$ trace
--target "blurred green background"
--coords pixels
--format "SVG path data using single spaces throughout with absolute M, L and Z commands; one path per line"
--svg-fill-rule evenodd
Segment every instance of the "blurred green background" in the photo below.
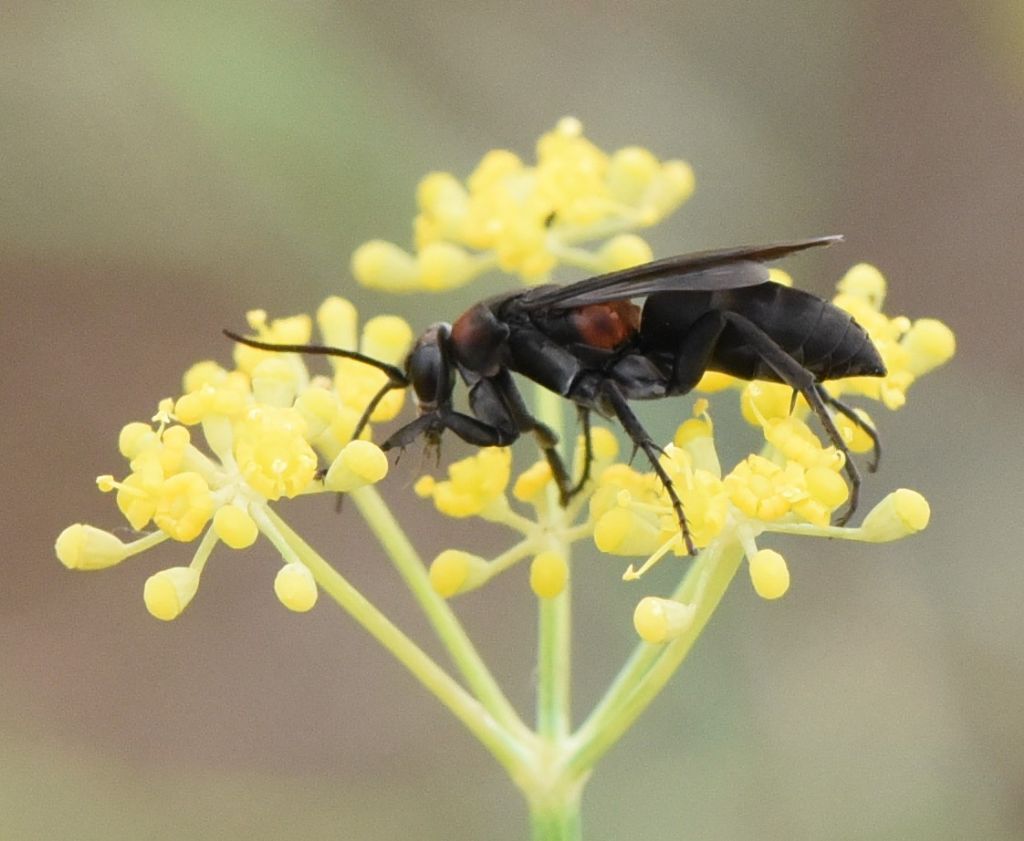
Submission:
M 122 469 L 115 434 L 125 420 L 148 417 L 193 360 L 230 354 L 217 332 L 257 305 L 277 315 L 310 310 L 328 293 L 351 294 L 367 312 L 400 311 L 417 325 L 454 315 L 502 279 L 438 299 L 392 299 L 355 289 L 346 273 L 349 253 L 370 236 L 408 243 L 416 179 L 437 167 L 465 175 L 485 150 L 503 145 L 529 157 L 537 135 L 571 113 L 603 149 L 638 143 L 696 167 L 696 197 L 649 236 L 659 256 L 698 248 L 844 232 L 847 243 L 792 265 L 799 284 L 824 295 L 849 264 L 870 259 L 891 278 L 890 312 L 943 318 L 957 330 L 961 352 L 950 366 L 914 387 L 907 410 L 878 416 L 887 452 L 881 473 L 867 481 L 867 505 L 900 484 L 922 490 L 934 506 L 931 529 L 916 539 L 877 548 L 780 540 L 795 581 L 784 601 L 764 604 L 740 577 L 682 673 L 591 779 L 583 804 L 588 841 L 650 837 L 717 839 L 1016 839 L 1024 837 L 1024 620 L 1021 579 L 1024 148 L 1024 14 L 1020 2 L 851 1 L 631 3 L 135 2 L 5 3 L 0 29 L 0 379 L 6 484 L 0 516 L 5 547 L 0 602 L 0 839 L 523 839 L 526 810 L 496 765 L 425 692 L 326 600 L 307 616 L 288 615 L 271 594 L 277 560 L 268 548 L 214 556 L 197 599 L 175 624 L 152 621 L 140 600 L 144 577 L 191 555 L 172 546 L 104 574 L 69 574 L 51 554 L 56 533 L 73 520 L 120 525 L 112 500 L 95 492 L 93 476 Z M 621 560 L 583 556 L 578 564 L 577 702 L 582 715 L 633 644 L 630 614 L 640 591 L 620 583 Z M 532 697 L 533 610 L 522 568 L 456 605 L 525 715 Z M 288 507 L 293 521 L 412 634 L 426 640 L 428 630 L 351 508 L 335 517 L 328 499 Z M 414 454 L 385 488 L 428 556 L 453 540 L 409 493 Z M 642 406 L 643 416 L 664 436 L 691 403 Z M 477 531 L 460 544 L 487 552 L 504 539 Z M 651 579 L 646 592 L 664 588 L 676 568 Z

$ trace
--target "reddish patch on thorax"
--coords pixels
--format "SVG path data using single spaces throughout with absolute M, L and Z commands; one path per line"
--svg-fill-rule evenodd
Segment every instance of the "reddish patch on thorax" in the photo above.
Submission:
M 636 333 L 640 324 L 640 307 L 627 300 L 622 300 L 584 306 L 572 311 L 570 319 L 582 342 L 591 347 L 603 349 L 612 349 L 620 345 Z

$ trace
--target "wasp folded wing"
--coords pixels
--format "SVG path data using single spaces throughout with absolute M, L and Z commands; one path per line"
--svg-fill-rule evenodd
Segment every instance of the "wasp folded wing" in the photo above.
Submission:
M 671 257 L 623 270 L 594 277 L 561 287 L 543 287 L 525 294 L 520 300 L 521 306 L 528 311 L 547 309 L 559 310 L 631 298 L 637 298 L 658 292 L 678 291 L 695 292 L 742 288 L 759 285 L 770 280 L 764 263 L 804 249 L 832 244 L 841 240 L 843 236 L 834 235 L 786 243 L 706 251 Z

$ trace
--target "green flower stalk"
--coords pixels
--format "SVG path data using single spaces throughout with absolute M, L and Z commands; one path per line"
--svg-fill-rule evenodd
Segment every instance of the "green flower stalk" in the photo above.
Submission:
M 367 427 L 353 440 L 360 419 L 385 380 L 385 374 L 354 359 L 331 358 L 329 373 L 313 374 L 300 356 L 237 345 L 231 367 L 203 360 L 185 372 L 181 395 L 163 400 L 151 421 L 129 423 L 120 431 L 119 448 L 128 465 L 121 478 L 99 476 L 97 486 L 110 494 L 138 537 L 128 542 L 92 525 L 72 524 L 56 540 L 56 555 L 71 570 L 111 567 L 168 539 L 195 546 L 189 563 L 152 573 L 142 589 L 146 607 L 158 620 L 175 620 L 199 594 L 202 572 L 219 546 L 242 551 L 264 537 L 281 557 L 272 585 L 281 604 L 297 613 L 314 609 L 323 593 L 354 618 L 470 731 L 503 767 L 526 798 L 536 840 L 581 838 L 580 797 L 597 762 L 632 725 L 677 671 L 742 566 L 759 596 L 778 600 L 791 584 L 787 560 L 768 544 L 775 533 L 876 542 L 907 537 L 928 525 L 928 503 L 912 489 L 894 490 L 854 527 L 830 525 L 849 497 L 842 451 L 824 443 L 805 421 L 809 408 L 785 386 L 707 373 L 695 389 L 701 394 L 662 451 L 660 464 L 679 492 L 698 556 L 689 560 L 672 504 L 656 475 L 621 460 L 616 436 L 599 425 L 590 430 L 591 476 L 568 505 L 562 508 L 550 466 L 544 458 L 515 474 L 509 449 L 486 448 L 447 466 L 446 477 L 422 476 L 413 491 L 446 519 L 487 521 L 508 531 L 508 547 L 490 559 L 473 552 L 472 529 L 448 523 L 453 545 L 426 563 L 376 488 L 388 474 L 388 459 L 373 441 L 375 428 L 403 412 L 405 391 L 391 390 L 373 406 Z M 606 154 L 584 138 L 579 122 L 566 118 L 540 139 L 533 166 L 508 151 L 490 151 L 464 183 L 448 173 L 431 173 L 419 184 L 414 252 L 375 239 L 353 254 L 352 274 L 367 287 L 405 293 L 450 290 L 497 268 L 530 284 L 545 282 L 557 265 L 597 274 L 650 261 L 652 252 L 635 231 L 659 222 L 689 198 L 693 173 L 683 161 L 662 161 L 638 146 Z M 572 590 L 593 575 L 584 547 L 626 558 L 622 579 L 637 583 L 653 565 L 673 557 L 682 574 L 672 592 L 640 594 L 633 616 L 637 646 L 595 708 L 578 724 L 571 721 Z M 338 491 L 348 494 L 445 647 L 452 669 L 435 661 L 286 523 L 287 499 Z M 875 268 L 861 263 L 841 278 L 834 302 L 866 329 L 888 368 L 885 377 L 846 379 L 826 385 L 833 396 L 858 397 L 898 410 L 913 382 L 954 355 L 954 336 L 942 322 L 884 314 L 886 281 Z M 450 601 L 525 562 L 538 609 L 537 700 L 532 726 L 512 706 L 458 619 Z M 322 343 L 401 365 L 415 334 L 401 318 L 377 315 L 360 328 L 354 306 L 332 296 L 315 313 L 272 320 L 260 309 L 247 314 L 252 335 L 267 343 L 308 344 L 316 323 Z M 712 405 L 732 398 L 763 441 L 756 452 L 724 467 L 716 445 Z M 538 387 L 533 413 L 566 442 L 563 399 Z M 873 445 L 861 426 L 841 414 L 834 420 L 851 453 L 867 452 Z M 580 437 L 569 461 L 582 477 L 585 445 Z M 772 280 L 789 285 L 790 277 L 773 268 Z

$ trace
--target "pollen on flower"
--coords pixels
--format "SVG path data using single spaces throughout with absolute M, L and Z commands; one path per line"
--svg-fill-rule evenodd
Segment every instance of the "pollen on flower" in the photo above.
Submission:
M 215 511 L 215 502 L 209 487 L 203 477 L 193 472 L 183 472 L 170 477 L 162 483 L 157 494 L 153 522 L 164 532 L 175 540 L 186 542 L 193 540 L 199 536 Z
M 317 456 L 304 437 L 305 422 L 295 409 L 260 406 L 250 410 L 235 428 L 235 457 L 242 476 L 251 488 L 269 500 L 276 500 L 282 496 L 293 497 L 303 491 L 313 480 L 317 466 Z
M 774 550 L 763 549 L 757 551 L 748 561 L 750 577 L 754 588 L 758 595 L 767 600 L 771 600 L 779 598 L 786 593 L 790 584 L 790 576 L 784 557 Z
M 653 644 L 663 644 L 681 635 L 691 627 L 696 611 L 695 605 L 683 603 L 673 600 L 649 596 L 641 599 L 636 608 L 633 615 L 634 626 L 639 636 L 646 642 Z
M 485 514 L 489 507 L 503 498 L 505 490 L 510 480 L 512 455 L 509 448 L 482 448 L 478 453 L 451 464 L 448 469 L 448 479 L 440 482 L 418 482 L 415 488 L 418 495 L 432 497 L 436 508 L 442 513 L 452 517 L 461 518 Z
M 292 562 L 284 565 L 278 572 L 275 578 L 274 587 L 275 594 L 281 603 L 290 610 L 297 612 L 307 612 L 315 605 L 318 597 L 318 589 L 314 578 L 311 572 L 303 563 Z
M 548 599 L 556 597 L 564 591 L 569 575 L 569 567 L 564 557 L 560 553 L 552 551 L 545 551 L 538 554 L 533 560 L 530 567 L 530 586 L 534 593 L 540 598 Z
M 197 592 L 200 577 L 198 571 L 190 567 L 173 567 L 159 572 L 149 577 L 144 586 L 144 601 L 148 612 L 156 618 L 167 621 L 177 618 L 189 604 Z

